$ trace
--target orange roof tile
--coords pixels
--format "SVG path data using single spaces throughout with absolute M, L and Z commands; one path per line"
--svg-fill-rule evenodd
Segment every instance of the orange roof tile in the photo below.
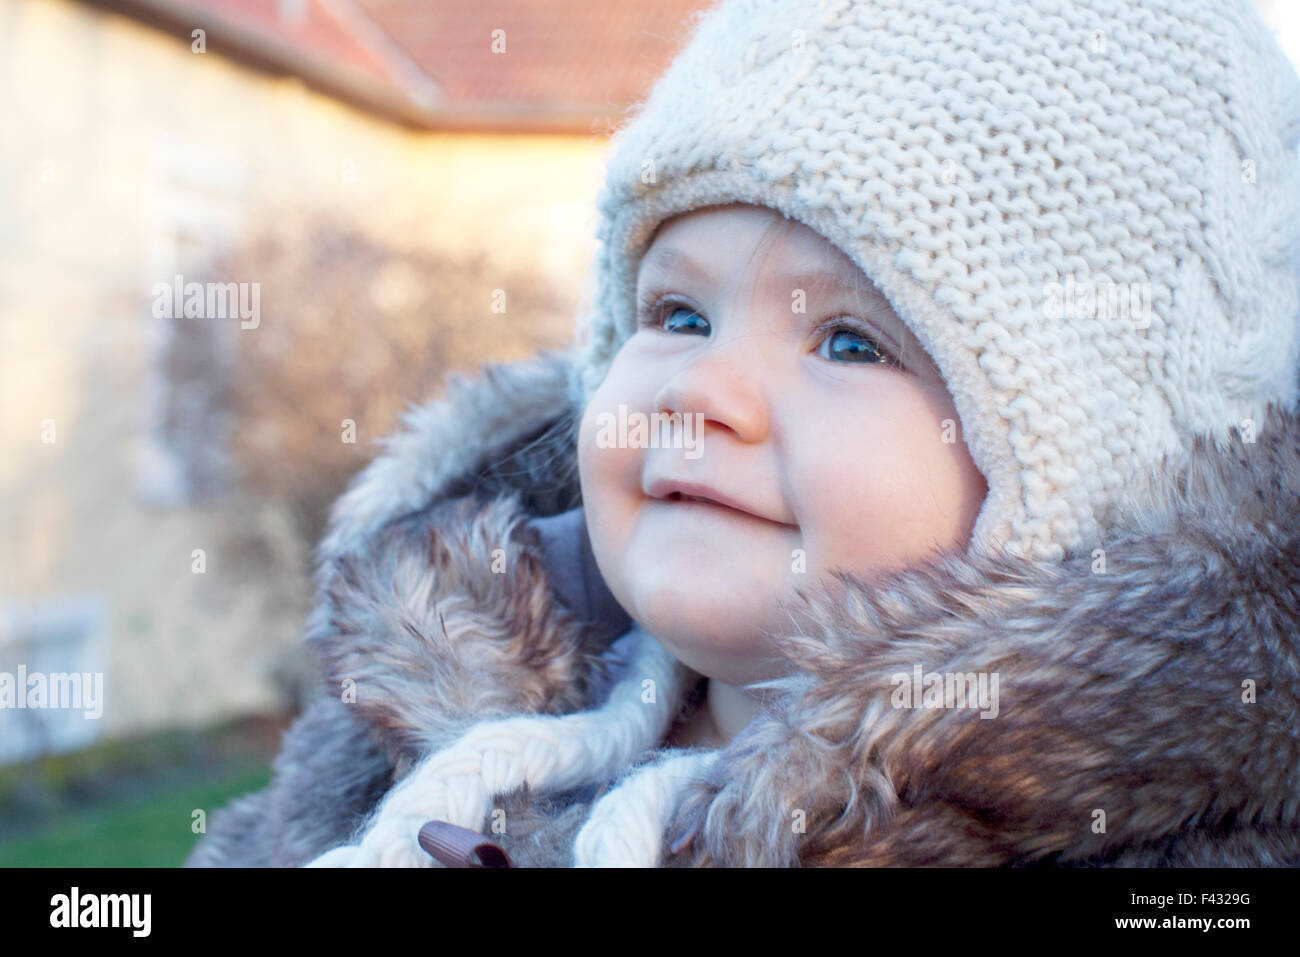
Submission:
M 693 16 L 717 0 L 320 0 L 85 0 L 142 19 L 187 37 L 192 26 L 208 26 L 214 51 L 247 56 L 256 66 L 299 74 L 315 86 L 401 121 L 427 127 L 472 127 L 607 132 L 620 122 L 626 108 L 644 97 L 688 37 Z M 499 52 L 498 36 L 504 38 L 504 52 Z
M 441 88 L 446 99 L 457 104 L 518 104 L 538 109 L 592 110 L 604 114 L 616 112 L 644 97 L 686 38 L 691 15 L 713 4 L 707 0 L 638 0 L 629 3 L 604 0 L 480 0 L 476 2 L 411 2 L 407 0 L 353 0 L 379 24 Z M 495 30 L 504 30 L 505 53 L 492 52 Z

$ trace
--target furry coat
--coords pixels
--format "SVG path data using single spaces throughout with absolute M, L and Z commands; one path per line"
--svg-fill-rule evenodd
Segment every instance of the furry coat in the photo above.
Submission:
M 684 791 L 664 837 L 663 866 L 1300 866 L 1300 421 L 1295 410 L 1276 410 L 1221 449 L 1198 438 L 1186 466 L 1151 476 L 1151 488 L 1115 517 L 1106 542 L 1049 565 L 996 556 L 939 556 L 870 584 L 840 574 L 802 588 L 780 648 L 792 667 L 773 699 Z M 322 664 L 321 693 L 286 733 L 270 786 L 215 812 L 186 866 L 298 866 L 355 839 L 379 801 L 416 763 L 485 718 L 572 712 L 593 707 L 610 681 L 611 636 L 559 601 L 531 520 L 580 506 L 574 445 L 579 412 L 568 399 L 569 355 L 549 353 L 452 380 L 446 395 L 416 410 L 337 502 L 318 552 L 317 597 L 305 635 Z M 489 835 L 521 866 L 572 866 L 572 841 L 604 785 L 560 793 L 501 794 L 510 833 Z M 898 707 L 899 674 L 997 674 L 1000 700 L 996 719 L 962 707 Z M 504 574 L 488 570 L 496 548 L 508 558 Z M 682 715 L 700 705 L 700 683 L 684 700 Z

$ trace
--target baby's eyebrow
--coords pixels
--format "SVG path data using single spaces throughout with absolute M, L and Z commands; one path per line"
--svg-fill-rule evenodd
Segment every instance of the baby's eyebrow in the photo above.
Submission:
M 658 246 L 643 259 L 643 265 L 665 272 L 675 272 L 684 274 L 698 282 L 706 282 L 709 278 L 709 271 L 703 267 L 687 254 L 675 248 L 666 246 Z
M 857 270 L 849 270 L 838 265 L 829 268 L 817 267 L 766 273 L 761 280 L 771 288 L 782 291 L 802 289 L 807 292 L 818 293 L 838 287 L 846 287 L 851 290 L 857 290 L 868 296 L 880 297 L 871 281 Z M 681 274 L 701 283 L 707 282 L 711 277 L 710 271 L 684 252 L 669 245 L 655 248 L 646 258 L 645 263 L 653 269 Z
M 821 293 L 829 290 L 844 289 L 861 291 L 865 295 L 874 292 L 872 285 L 863 277 L 856 277 L 839 268 L 812 268 L 808 269 L 775 272 L 765 274 L 762 281 L 772 289 L 782 291 L 800 289 L 810 293 Z

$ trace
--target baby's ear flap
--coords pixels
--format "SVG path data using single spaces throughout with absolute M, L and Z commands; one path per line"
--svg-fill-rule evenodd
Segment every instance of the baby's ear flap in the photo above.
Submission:
M 609 589 L 596 563 L 586 526 L 584 510 L 581 506 L 556 515 L 531 519 L 528 524 L 538 532 L 542 542 L 545 568 L 549 582 L 564 605 L 604 643 L 612 640 L 632 627 L 633 621 Z

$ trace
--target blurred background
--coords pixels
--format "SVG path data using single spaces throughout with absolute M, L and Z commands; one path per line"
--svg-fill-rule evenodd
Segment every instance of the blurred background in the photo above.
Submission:
M 270 763 L 313 675 L 299 640 L 309 606 L 312 554 L 331 503 L 409 406 L 439 396 L 449 373 L 568 344 L 584 298 L 608 137 L 672 59 L 703 0 L 0 0 L 0 528 L 0 672 L 102 674 L 99 719 L 74 709 L 0 707 L 0 866 L 179 866 L 197 839 L 193 810 L 211 811 L 270 782 Z M 180 288 L 193 281 L 233 290 L 228 318 L 185 321 Z M 1300 0 L 1258 0 L 1293 61 L 1300 58 Z
M 440 395 L 448 373 L 569 344 L 584 295 L 608 136 L 682 43 L 698 0 L 100 0 L 0 0 L 0 565 L 0 672 L 102 673 L 102 717 L 71 709 L 0 707 L 0 865 L 179 865 L 197 838 L 190 815 L 260 787 L 312 674 L 299 639 L 310 600 L 311 557 L 329 506 L 409 406 Z M 187 321 L 170 292 L 179 277 L 184 283 L 234 283 L 245 311 Z

